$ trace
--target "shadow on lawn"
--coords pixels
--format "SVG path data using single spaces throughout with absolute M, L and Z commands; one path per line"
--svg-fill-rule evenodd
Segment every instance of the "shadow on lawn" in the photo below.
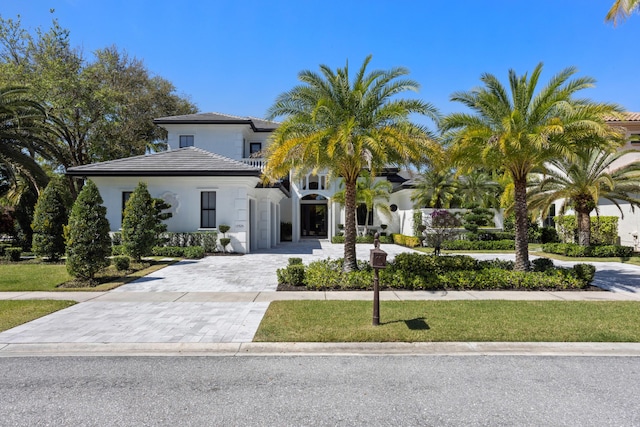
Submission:
M 408 320 L 398 320 L 387 322 L 381 322 L 382 325 L 397 323 L 405 323 L 408 329 L 413 330 L 429 330 L 430 328 L 426 321 L 426 318 L 420 317 L 421 318 L 416 318 Z

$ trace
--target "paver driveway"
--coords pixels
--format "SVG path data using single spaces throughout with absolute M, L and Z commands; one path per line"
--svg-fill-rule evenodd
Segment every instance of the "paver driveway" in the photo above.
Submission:
M 276 269 L 286 265 L 290 256 L 302 257 L 305 262 L 330 257 L 336 258 L 342 256 L 343 246 L 313 240 L 295 244 L 283 244 L 277 249 L 240 256 L 214 256 L 196 261 L 181 261 L 94 299 L 30 322 L 0 334 L 0 343 L 132 343 L 197 342 L 208 343 L 231 342 L 251 342 L 268 306 L 268 302 L 253 302 L 256 292 L 275 292 L 277 285 Z M 368 259 L 370 246 L 358 245 L 359 259 Z M 397 253 L 408 249 L 391 245 L 385 247 L 391 258 Z M 216 301 L 211 301 L 214 294 Z

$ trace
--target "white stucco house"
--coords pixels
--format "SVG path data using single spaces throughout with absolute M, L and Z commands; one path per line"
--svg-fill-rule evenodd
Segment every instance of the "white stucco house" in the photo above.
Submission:
M 264 186 L 260 178 L 264 160 L 259 155 L 269 142 L 269 137 L 279 123 L 248 117 L 240 117 L 217 113 L 201 113 L 159 118 L 154 122 L 168 131 L 168 150 L 163 152 L 68 168 L 67 175 L 90 179 L 96 183 L 104 200 L 112 232 L 121 229 L 123 205 L 139 182 L 145 182 L 152 197 L 160 197 L 171 205 L 172 218 L 167 220 L 168 231 L 185 232 L 216 230 L 219 225 L 226 224 L 232 227 L 228 233 L 234 251 L 244 253 L 271 248 L 279 244 L 281 223 L 292 223 L 292 241 L 308 238 L 330 238 L 340 232 L 339 224 L 344 223 L 343 207 L 331 200 L 339 188 L 339 180 L 330 181 L 324 173 L 286 179 L 274 186 Z M 392 219 L 380 217 L 376 211 L 371 217 L 370 228 L 378 229 L 381 224 L 388 224 L 387 232 L 398 232 L 412 205 L 410 198 L 411 190 L 402 186 L 407 179 L 391 168 L 375 179 L 386 179 L 393 183 L 394 189 L 389 203 L 393 212 Z M 366 212 L 360 207 L 358 217 L 362 226 Z

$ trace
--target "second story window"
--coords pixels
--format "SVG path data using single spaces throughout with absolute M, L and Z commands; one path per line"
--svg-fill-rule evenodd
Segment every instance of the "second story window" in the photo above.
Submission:
M 255 157 L 261 152 L 262 148 L 262 143 L 258 142 L 251 142 L 250 145 L 250 157 Z
M 179 140 L 179 148 L 189 147 L 194 146 L 194 136 L 192 135 L 180 135 Z

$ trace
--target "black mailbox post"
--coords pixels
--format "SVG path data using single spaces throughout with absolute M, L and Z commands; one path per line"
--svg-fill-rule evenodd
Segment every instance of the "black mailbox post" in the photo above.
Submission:
M 386 268 L 386 261 L 387 253 L 380 249 L 379 235 L 377 232 L 374 237 L 374 249 L 370 249 L 370 265 L 374 270 L 374 283 L 373 318 L 372 324 L 375 326 L 379 325 L 380 318 L 379 313 L 379 268 Z

